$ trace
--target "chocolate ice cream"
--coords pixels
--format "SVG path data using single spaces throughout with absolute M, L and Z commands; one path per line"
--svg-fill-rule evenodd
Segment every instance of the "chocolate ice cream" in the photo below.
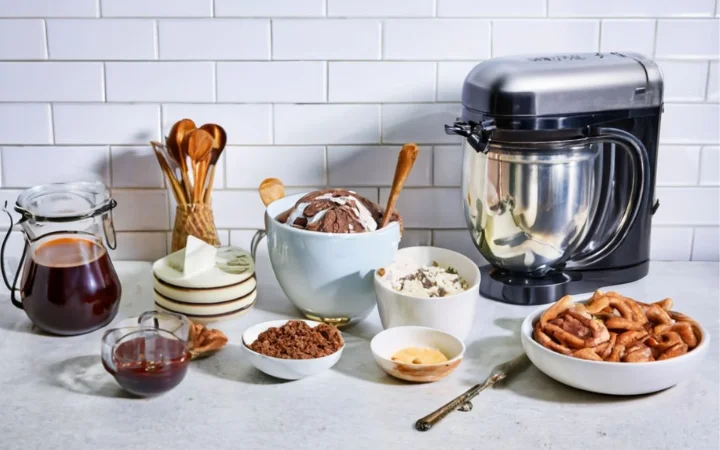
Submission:
M 277 216 L 276 220 L 297 228 L 313 231 L 332 233 L 358 233 L 375 231 L 382 221 L 384 210 L 381 206 L 364 197 L 359 195 L 352 191 L 340 189 L 326 189 L 309 193 L 298 200 L 294 207 Z M 399 222 L 402 230 L 402 220 L 397 213 L 393 213 L 390 220 Z

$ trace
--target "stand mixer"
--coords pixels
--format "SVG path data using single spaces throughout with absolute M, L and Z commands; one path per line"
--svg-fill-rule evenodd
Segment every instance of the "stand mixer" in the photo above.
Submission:
M 592 53 L 587 54 L 499 57 L 478 64 L 467 77 L 462 92 L 462 117 L 444 130 L 464 137 L 462 188 L 465 214 L 473 242 L 490 265 L 482 267 L 481 295 L 507 303 L 531 305 L 553 302 L 564 295 L 592 291 L 603 286 L 634 281 L 648 275 L 651 220 L 660 203 L 653 199 L 663 90 L 662 74 L 655 62 L 635 53 Z

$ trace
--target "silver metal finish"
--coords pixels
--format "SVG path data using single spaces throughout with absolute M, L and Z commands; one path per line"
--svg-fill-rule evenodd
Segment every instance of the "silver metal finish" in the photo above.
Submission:
M 598 136 L 568 141 L 507 143 L 490 142 L 487 153 L 477 152 L 467 140 L 464 145 L 463 188 L 466 218 L 475 244 L 485 258 L 495 266 L 509 271 L 541 275 L 574 258 L 580 264 L 587 265 L 602 258 L 614 250 L 625 238 L 638 211 L 643 193 L 649 184 L 647 155 L 643 146 L 630 134 L 620 130 L 598 129 Z M 629 201 L 613 228 L 602 232 L 603 239 L 600 243 L 590 235 L 598 229 L 596 222 L 606 208 L 605 198 L 600 198 L 604 169 L 601 154 L 603 147 L 612 144 L 627 151 L 635 176 Z M 613 183 L 611 172 L 606 180 L 611 190 Z
M 453 411 L 456 410 L 467 412 L 472 410 L 472 405 L 471 400 L 486 388 L 492 386 L 518 371 L 521 371 L 528 366 L 530 361 L 526 355 L 522 354 L 509 361 L 499 364 L 492 369 L 490 375 L 481 383 L 474 386 L 467 391 L 435 411 L 420 419 L 416 422 L 415 426 L 418 431 L 427 431 Z
M 463 86 L 462 101 L 465 108 L 495 116 L 531 116 L 581 113 L 633 109 L 658 106 L 662 103 L 663 86 L 661 72 L 655 63 L 639 54 L 627 52 L 623 53 L 593 53 L 579 54 L 499 57 L 480 63 L 468 75 Z

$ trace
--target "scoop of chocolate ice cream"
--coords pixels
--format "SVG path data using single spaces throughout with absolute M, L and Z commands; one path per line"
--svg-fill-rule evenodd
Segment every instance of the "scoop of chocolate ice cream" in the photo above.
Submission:
M 294 207 L 277 216 L 277 220 L 297 228 L 313 231 L 332 233 L 360 233 L 376 230 L 382 221 L 384 209 L 374 202 L 351 191 L 342 189 L 326 189 L 309 193 L 298 200 Z M 393 213 L 390 221 L 398 221 L 402 230 L 402 221 L 397 213 Z

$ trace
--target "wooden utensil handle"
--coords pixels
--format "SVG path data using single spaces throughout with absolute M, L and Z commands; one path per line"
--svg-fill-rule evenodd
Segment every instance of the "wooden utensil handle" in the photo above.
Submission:
M 400 193 L 417 157 L 419 149 L 417 145 L 413 143 L 409 143 L 404 145 L 399 154 L 398 161 L 388 202 L 387 208 L 384 214 L 380 228 L 384 228 L 389 221 Z

